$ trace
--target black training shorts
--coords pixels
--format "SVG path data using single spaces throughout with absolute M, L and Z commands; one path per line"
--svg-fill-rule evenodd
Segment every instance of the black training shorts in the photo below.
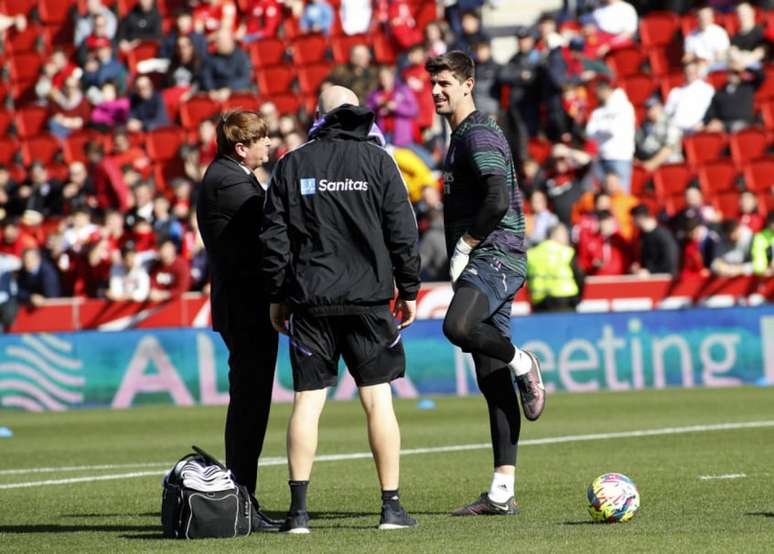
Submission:
M 337 384 L 339 359 L 341 355 L 350 373 L 359 387 L 388 383 L 405 375 L 405 356 L 400 334 L 388 306 L 374 306 L 363 313 L 334 315 L 311 315 L 307 313 L 294 313 L 289 321 L 290 353 L 295 391 L 318 390 Z

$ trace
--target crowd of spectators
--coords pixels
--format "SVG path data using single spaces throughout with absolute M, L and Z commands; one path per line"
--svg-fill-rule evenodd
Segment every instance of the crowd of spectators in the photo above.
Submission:
M 769 60 L 774 24 L 766 3 L 715 1 L 695 8 L 678 1 L 628 3 L 622 0 L 566 1 L 561 12 L 544 14 L 532 25 L 515 28 L 517 52 L 505 65 L 497 62 L 480 12 L 485 0 L 429 1 L 403 0 L 149 0 L 110 2 L 87 0 L 72 3 L 67 40 L 36 41 L 32 47 L 44 60 L 27 93 L 8 92 L 8 109 L 45 108 L 45 123 L 40 132 L 59 141 L 60 151 L 44 160 L 20 150 L 0 164 L 0 310 L 5 326 L 16 302 L 38 306 L 47 298 L 78 295 L 140 302 L 165 300 L 188 290 L 207 290 L 207 262 L 193 215 L 198 185 L 215 152 L 216 111 L 237 106 L 257 109 L 268 120 L 275 159 L 304 142 L 314 119 L 313 99 L 322 87 L 335 83 L 352 88 L 376 114 L 378 125 L 405 178 L 420 228 L 424 279 L 443 280 L 447 278 L 439 178 L 448 131 L 434 112 L 424 60 L 453 48 L 465 50 L 477 61 L 475 97 L 478 108 L 499 121 L 511 143 L 527 208 L 527 236 L 532 247 L 555 235 L 575 245 L 577 264 L 585 275 L 668 273 L 674 276 L 774 274 L 772 259 L 771 175 L 763 188 L 755 189 L 738 176 L 734 182 L 739 207 L 721 210 L 695 178 L 666 200 L 652 178 L 662 166 L 685 163 L 685 138 L 700 132 L 734 133 L 761 125 L 760 91 L 773 77 Z M 646 55 L 632 73 L 619 64 L 618 52 L 642 51 L 641 23 L 651 10 L 691 23 L 674 37 L 677 47 L 668 76 L 674 85 L 659 96 L 655 65 Z M 313 65 L 326 67 L 310 88 L 304 85 L 294 44 L 304 37 L 321 37 Z M 0 15 L 0 32 L 7 47 L 31 28 L 44 29 L 35 12 Z M 298 72 L 283 91 L 270 91 L 275 82 L 260 75 L 282 65 Z M 161 155 L 148 136 L 169 131 L 175 151 Z M 279 41 L 282 49 L 271 68 L 264 67 L 257 52 Z M 626 77 L 645 75 L 652 91 L 642 97 Z M 216 108 L 191 122 L 188 109 L 199 101 Z M 342 60 L 335 44 L 348 45 Z M 271 162 L 258 178 L 268 180 Z M 678 69 L 685 75 L 678 84 L 673 75 Z M 560 224 L 568 233 L 553 233 Z

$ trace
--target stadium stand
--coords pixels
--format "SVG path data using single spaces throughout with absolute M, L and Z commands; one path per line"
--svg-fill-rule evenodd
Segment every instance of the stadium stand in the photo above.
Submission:
M 302 0 L 278 2 L 282 17 L 262 35 L 251 22 L 254 0 L 157 0 L 151 13 L 140 16 L 161 21 L 158 35 L 125 41 L 126 19 L 140 10 L 136 0 L 89 2 L 82 0 L 0 0 L 0 13 L 18 18 L 2 37 L 3 77 L 0 81 L 0 232 L 7 224 L 20 226 L 19 238 L 0 236 L 0 255 L 18 256 L 25 247 L 39 247 L 58 269 L 65 293 L 73 294 L 75 282 L 95 275 L 86 260 L 102 241 L 109 242 L 104 266 L 108 268 L 126 244 L 147 250 L 149 259 L 165 228 L 154 214 L 153 197 L 166 196 L 184 232 L 175 239 L 182 256 L 191 263 L 200 263 L 203 252 L 190 219 L 201 173 L 214 155 L 213 137 L 206 127 L 222 110 L 238 108 L 258 110 L 269 119 L 275 157 L 302 143 L 313 118 L 319 89 L 329 83 L 350 85 L 364 99 L 375 87 L 378 64 L 397 64 L 397 72 L 416 96 L 421 111 L 430 112 L 428 82 L 421 65 L 426 57 L 454 44 L 471 44 L 489 40 L 489 28 L 474 37 L 452 36 L 457 11 L 444 12 L 443 2 L 415 0 L 375 0 L 369 31 L 346 36 L 338 12 L 347 0 L 330 2 L 337 15 L 329 33 L 303 33 L 297 19 Z M 597 145 L 585 138 L 584 128 L 592 112 L 602 107 L 593 86 L 602 76 L 624 92 L 641 126 L 654 95 L 665 101 L 671 90 L 684 85 L 684 40 L 699 25 L 695 13 L 640 12 L 637 35 L 626 41 L 613 42 L 591 24 L 595 12 L 546 15 L 536 25 L 504 30 L 529 47 L 504 65 L 490 60 L 482 64 L 477 79 L 493 76 L 492 99 L 517 161 L 525 194 L 536 188 L 546 191 L 553 210 L 568 189 L 598 192 L 603 183 L 596 168 Z M 774 34 L 774 13 L 756 7 L 755 17 L 760 38 L 752 50 L 741 52 L 743 26 L 734 10 L 715 12 L 715 20 L 731 37 L 728 67 L 701 66 L 701 79 L 720 91 L 733 71 L 751 83 L 750 72 L 762 75 L 749 99 L 754 120 L 717 129 L 703 121 L 682 133 L 675 151 L 656 162 L 638 152 L 632 163 L 630 192 L 679 237 L 683 236 L 675 216 L 688 211 L 718 232 L 724 219 L 739 218 L 739 195 L 746 190 L 756 194 L 763 217 L 774 203 L 774 68 L 770 56 Z M 415 122 L 414 143 L 405 148 L 414 155 L 395 158 L 422 164 L 421 170 L 402 164 L 421 230 L 430 229 L 434 211 L 424 204 L 422 187 L 437 187 L 444 153 L 444 126 L 427 112 Z M 248 56 L 254 76 L 249 91 L 205 92 L 198 85 L 202 64 L 213 48 L 218 33 L 231 33 Z M 161 95 L 168 123 L 152 130 L 122 131 L 140 102 L 133 89 L 136 77 L 147 73 Z M 686 205 L 685 188 L 699 186 L 711 211 Z M 106 220 L 117 212 L 126 221 L 121 236 L 108 236 Z M 352 48 L 364 44 L 371 56 L 361 68 L 351 63 Z M 47 307 L 26 310 L 15 330 L 37 328 L 31 321 Z M 656 145 L 670 127 L 670 113 L 649 130 Z M 594 211 L 567 210 L 577 215 L 568 225 L 594 222 Z M 48 168 L 46 182 L 33 182 L 30 169 L 36 164 Z M 578 153 L 568 165 L 555 148 L 559 143 Z M 89 233 L 77 227 L 75 214 L 89 213 Z M 106 270 L 94 291 L 100 298 L 110 286 Z M 67 97 L 62 91 L 71 79 L 80 84 L 80 92 Z M 140 204 L 137 189 L 150 183 L 151 199 Z M 224 4 L 236 7 L 237 21 L 223 20 Z M 409 15 L 396 22 L 395 5 L 407 5 Z M 428 281 L 446 279 L 444 270 L 422 275 Z M 184 35 L 189 38 L 195 54 L 183 55 Z M 513 67 L 530 79 L 505 78 Z M 81 182 L 73 177 L 84 165 L 88 177 Z M 431 177 L 412 186 L 419 174 Z M 196 291 L 207 292 L 206 284 L 198 282 Z M 763 287 L 763 295 L 771 299 L 771 287 Z M 81 301 L 50 301 L 74 306 Z M 177 16 L 191 13 L 188 24 Z M 629 246 L 636 254 L 636 235 Z M 94 118 L 98 111 L 110 119 Z

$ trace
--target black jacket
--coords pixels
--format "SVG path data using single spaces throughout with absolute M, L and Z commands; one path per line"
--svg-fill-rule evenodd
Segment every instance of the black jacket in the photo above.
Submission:
M 347 313 L 358 307 L 387 303 L 394 296 L 394 280 L 402 299 L 414 300 L 420 285 L 417 225 L 402 178 L 392 157 L 368 137 L 375 117 L 369 109 L 345 105 L 329 113 L 322 125 L 312 131 L 310 142 L 286 154 L 277 164 L 269 188 L 261 237 L 264 253 L 262 268 L 268 294 L 272 301 L 283 302 L 319 313 Z
M 197 203 L 197 217 L 200 230 L 209 257 L 211 272 L 211 312 L 214 329 L 228 335 L 235 326 L 262 326 L 262 321 L 268 318 L 267 301 L 260 284 L 260 263 L 261 253 L 258 239 L 261 223 L 265 192 L 252 173 L 248 174 L 240 164 L 231 158 L 219 156 L 210 164 L 203 178 Z

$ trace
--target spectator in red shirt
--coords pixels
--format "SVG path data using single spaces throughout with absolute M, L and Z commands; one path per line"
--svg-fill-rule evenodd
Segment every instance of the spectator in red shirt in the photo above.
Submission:
M 610 211 L 602 210 L 596 214 L 599 225 L 598 232 L 590 235 L 578 244 L 578 252 L 579 264 L 587 275 L 625 275 L 631 265 L 632 257 L 631 247 L 619 232 L 615 218 Z
M 248 43 L 270 37 L 276 36 L 278 28 L 282 20 L 282 7 L 278 0 L 254 0 L 242 19 L 243 21 L 239 28 L 238 35 L 243 43 Z
M 739 221 L 740 225 L 744 226 L 754 233 L 760 232 L 763 228 L 765 223 L 765 219 L 760 210 L 757 198 L 754 193 L 747 191 L 743 191 L 739 198 L 739 206 L 740 214 Z
M 109 284 L 110 271 L 112 262 L 107 240 L 99 239 L 89 244 L 84 254 L 75 256 L 74 280 L 73 291 L 75 296 L 85 296 L 91 298 L 99 298 L 104 296 Z
M 417 26 L 416 22 L 412 14 L 411 8 L 407 0 L 391 0 L 387 11 L 388 21 L 388 31 L 398 47 L 402 50 L 406 50 L 416 44 L 423 42 L 424 39 L 421 31 Z
M 20 228 L 18 217 L 6 217 L 0 224 L 0 231 L 2 235 L 0 239 L 0 254 L 5 254 L 14 256 L 21 259 L 23 252 L 29 248 L 36 248 L 38 245 L 34 238 Z
M 149 299 L 155 302 L 165 301 L 181 295 L 190 289 L 190 269 L 184 258 L 178 256 L 176 246 L 170 239 L 161 244 L 159 251 L 159 258 L 150 271 L 151 281 L 151 287 Z
M 708 276 L 719 246 L 719 237 L 715 232 L 709 229 L 701 219 L 696 217 L 686 220 L 684 229 L 685 239 L 683 246 L 683 264 L 680 278 L 685 279 L 702 278 Z
M 199 4 L 193 11 L 193 24 L 195 31 L 204 35 L 211 41 L 215 40 L 217 34 L 222 28 L 232 33 L 237 31 L 237 13 L 236 4 L 231 0 L 202 0 Z

